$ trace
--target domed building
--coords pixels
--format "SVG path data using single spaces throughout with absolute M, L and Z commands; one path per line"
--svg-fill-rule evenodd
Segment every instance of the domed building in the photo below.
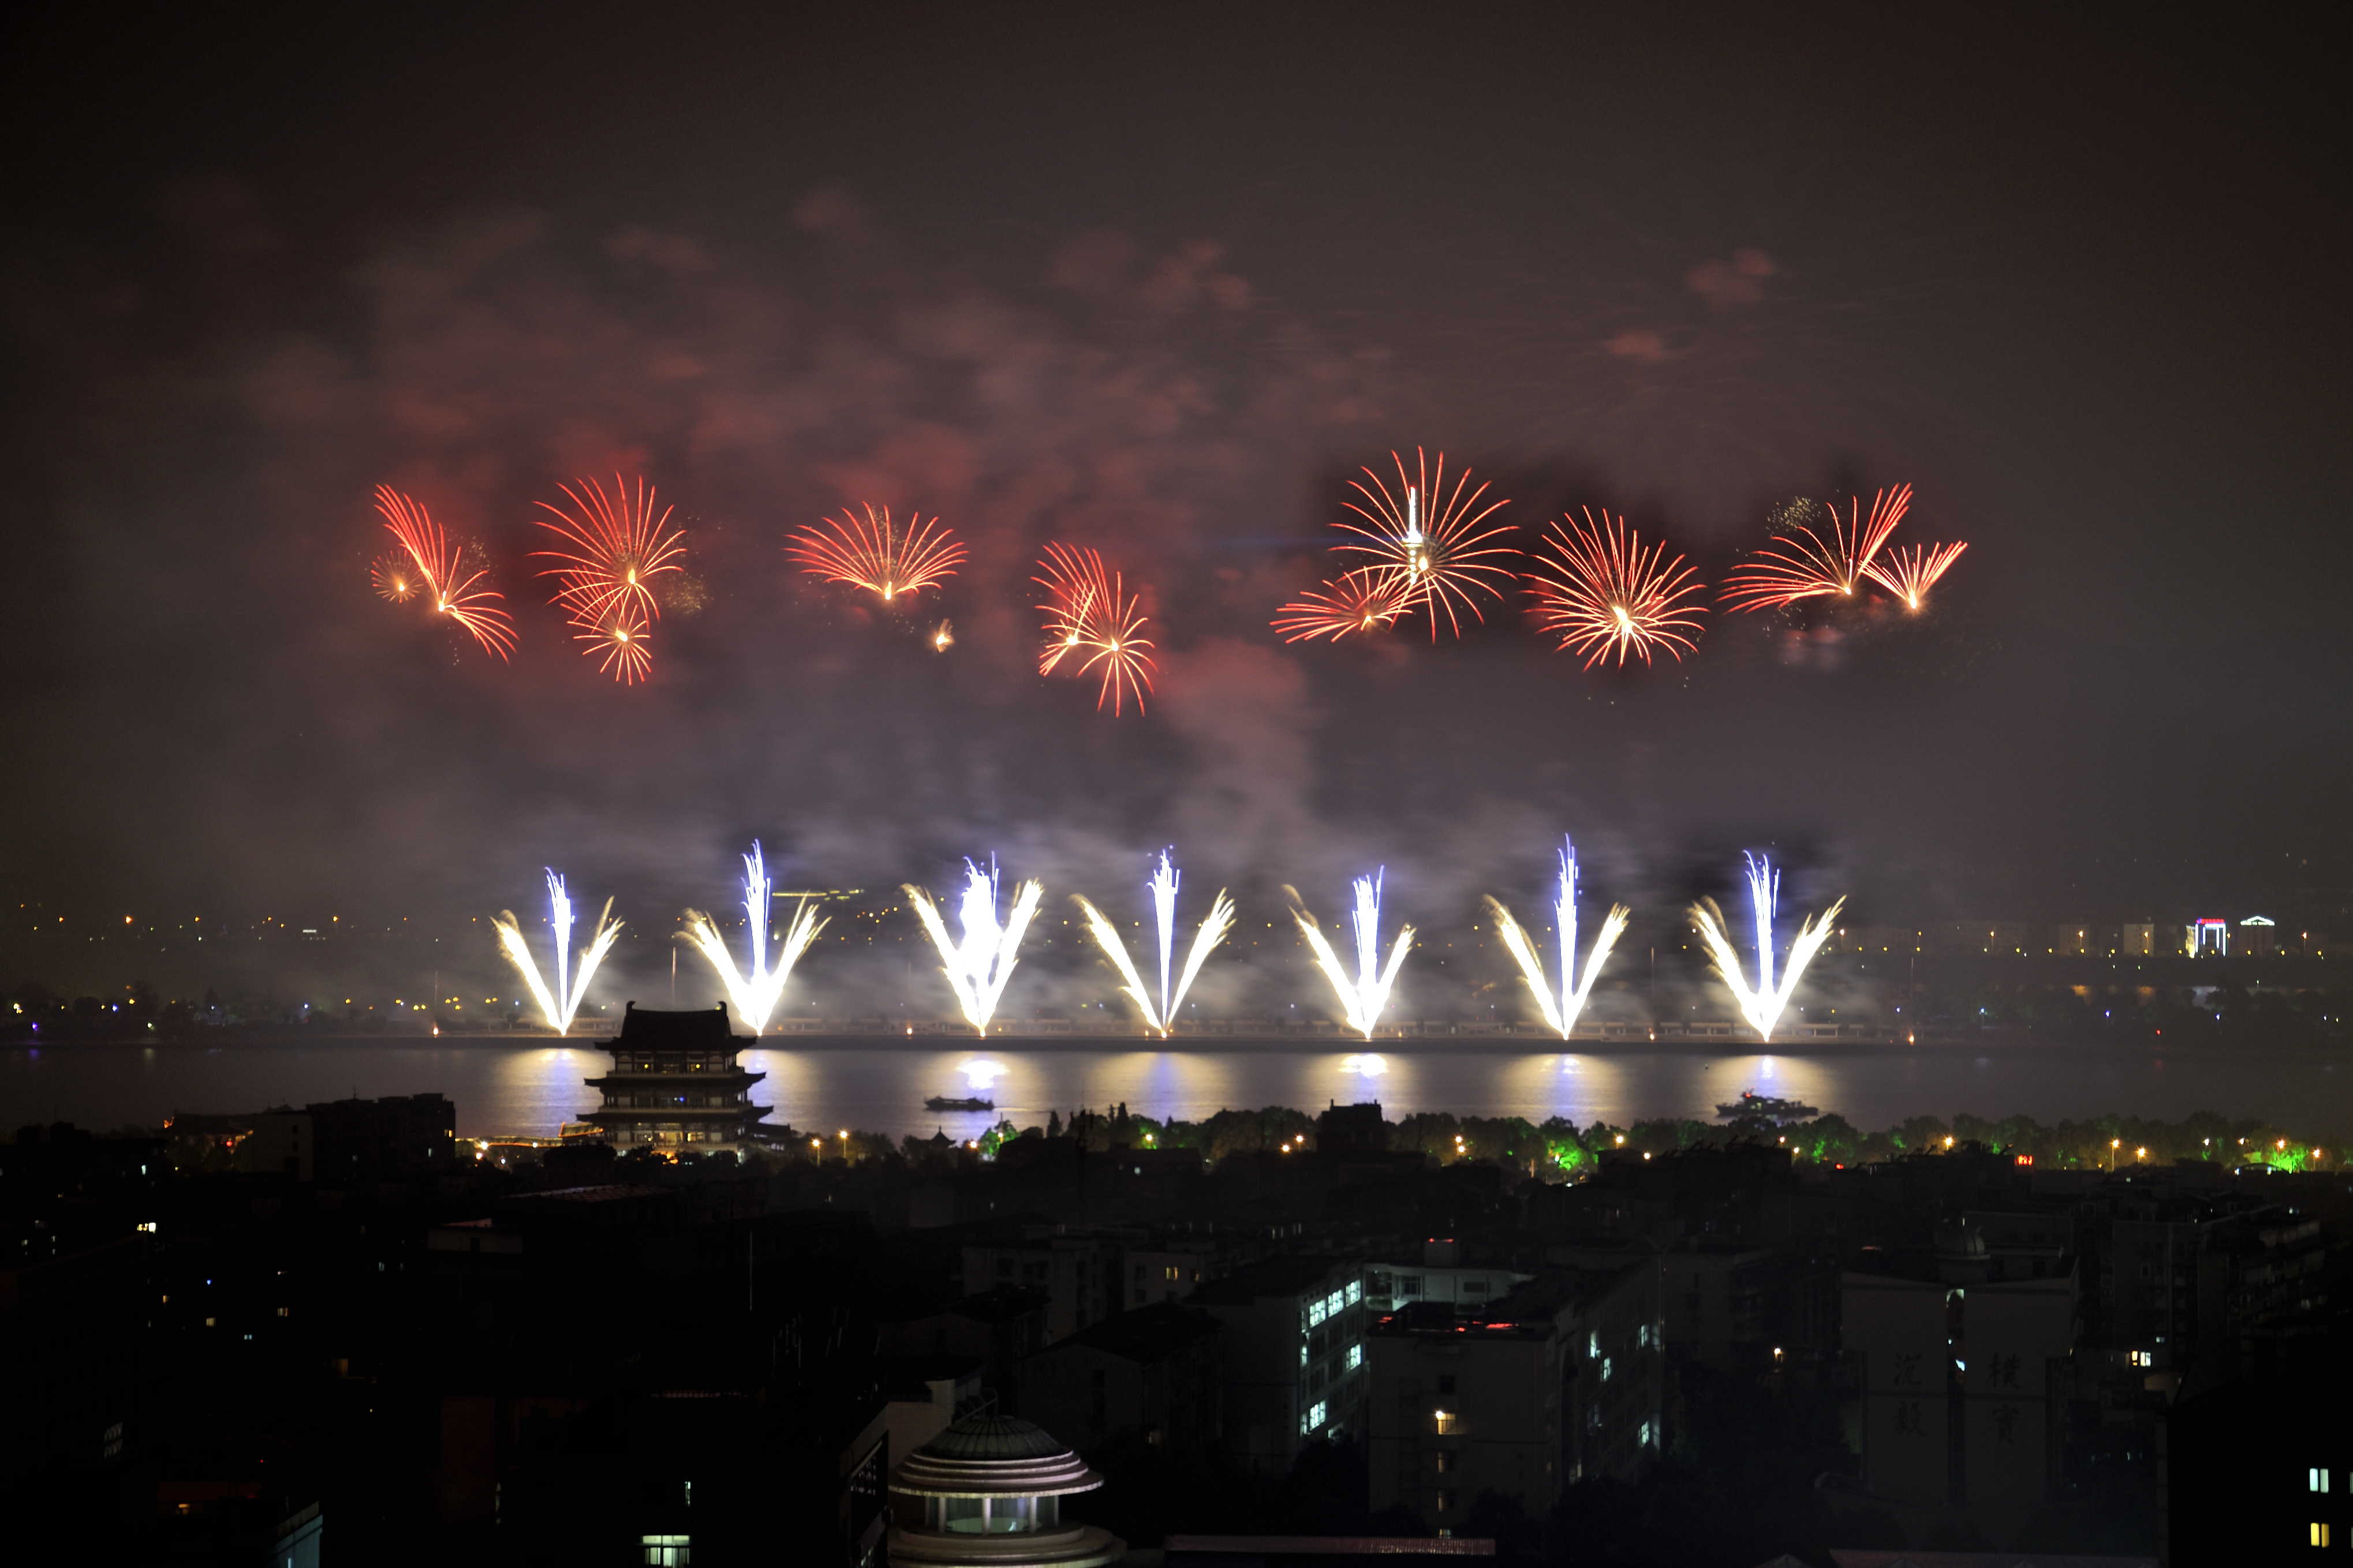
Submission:
M 985 1415 L 960 1420 L 910 1454 L 891 1477 L 894 1515 L 886 1547 L 892 1568 L 1099 1568 L 1124 1557 L 1125 1544 L 1101 1528 L 1061 1520 L 1061 1498 L 1099 1489 L 1103 1479 L 1061 1443 L 1031 1422 Z

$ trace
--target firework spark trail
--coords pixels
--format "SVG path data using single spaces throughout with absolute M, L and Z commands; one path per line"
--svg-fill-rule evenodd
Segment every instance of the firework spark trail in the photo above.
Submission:
M 1459 609 L 1483 620 L 1474 595 L 1482 592 L 1501 599 L 1503 589 L 1484 580 L 1490 576 L 1507 583 L 1514 574 L 1487 560 L 1519 556 L 1516 549 L 1488 542 L 1505 534 L 1504 526 L 1481 530 L 1478 523 L 1509 502 L 1502 499 L 1480 508 L 1487 483 L 1464 496 L 1471 472 L 1463 469 L 1451 493 L 1444 490 L 1444 454 L 1439 454 L 1434 481 L 1423 449 L 1417 447 L 1417 473 L 1409 478 L 1399 453 L 1391 453 L 1404 495 L 1402 505 L 1388 490 L 1383 479 L 1367 467 L 1362 470 L 1373 485 L 1350 481 L 1366 504 L 1343 503 L 1371 526 L 1344 521 L 1333 525 L 1370 542 L 1342 542 L 1334 547 L 1371 556 L 1367 568 L 1394 580 L 1403 613 L 1428 611 L 1434 642 L 1440 611 L 1459 637 Z
M 942 957 L 943 968 L 966 1019 L 983 1037 L 1016 963 L 1018 947 L 1043 895 L 1042 882 L 1033 879 L 1019 884 L 1012 907 L 1001 927 L 997 917 L 998 877 L 995 860 L 985 874 L 967 858 L 967 884 L 959 905 L 959 921 L 965 933 L 961 944 L 951 938 L 930 893 L 909 883 L 902 888 Z
M 1966 542 L 1949 544 L 1913 545 L 1907 557 L 1905 548 L 1890 548 L 1883 561 L 1875 561 L 1864 568 L 1868 576 L 1904 601 L 1908 610 L 1918 611 L 1927 592 L 1968 547 Z
M 1630 920 L 1630 909 L 1613 904 L 1597 936 L 1581 984 L 1576 979 L 1578 869 L 1572 842 L 1566 842 L 1560 856 L 1559 889 L 1556 903 L 1556 927 L 1560 940 L 1560 973 L 1557 1002 L 1550 992 L 1536 945 L 1504 904 L 1491 896 L 1485 899 L 1506 946 L 1515 958 L 1549 1027 L 1569 1039 L 1601 970 Z
M 1173 989 L 1171 985 L 1176 898 L 1180 878 L 1165 849 L 1152 880 L 1146 884 L 1155 911 L 1160 967 L 1160 988 L 1156 1003 L 1129 955 L 1116 926 L 1083 896 L 1076 897 L 1094 940 L 1129 984 L 1122 989 L 1135 1001 L 1148 1026 L 1166 1037 L 1173 1028 L 1176 1013 L 1209 953 L 1226 938 L 1236 920 L 1236 907 L 1225 889 L 1220 889 L 1197 932 Z
M 1370 1039 L 1379 1017 L 1387 1008 L 1394 981 L 1416 930 L 1409 925 L 1401 928 L 1384 967 L 1380 963 L 1378 932 L 1381 889 L 1385 867 L 1369 877 L 1357 878 L 1354 883 L 1356 907 L 1353 918 L 1358 972 L 1352 980 L 1311 912 L 1305 909 L 1295 889 L 1285 887 L 1293 902 L 1293 915 L 1344 1007 L 1346 1023 Z
M 1108 700 L 1117 716 L 1131 695 L 1144 712 L 1144 692 L 1150 690 L 1155 664 L 1149 651 L 1155 645 L 1141 634 L 1148 620 L 1137 609 L 1142 595 L 1125 595 L 1123 574 L 1108 569 L 1099 552 L 1050 542 L 1039 564 L 1044 574 L 1032 579 L 1049 591 L 1047 602 L 1035 606 L 1046 614 L 1039 674 L 1050 674 L 1068 654 L 1081 655 L 1080 675 L 1101 668 L 1098 710 Z
M 738 1016 L 748 1023 L 755 1036 L 762 1033 L 780 1001 L 794 968 L 827 921 L 817 917 L 813 907 L 804 900 L 784 934 L 772 970 L 766 945 L 772 937 L 772 884 L 758 841 L 745 857 L 744 906 L 751 945 L 748 980 L 737 966 L 715 921 L 707 914 L 691 909 L 685 911 L 687 930 L 681 935 L 699 950 L 721 977 Z
M 1726 577 L 1722 597 L 1734 608 L 1746 611 L 1779 608 L 1813 597 L 1852 598 L 1884 542 L 1907 511 L 1912 489 L 1908 484 L 1875 493 L 1873 508 L 1866 523 L 1857 498 L 1851 498 L 1850 518 L 1841 521 L 1834 506 L 1828 508 L 1833 527 L 1828 542 L 1811 526 L 1799 524 L 1788 533 L 1776 534 L 1756 559 L 1736 567 Z
M 559 588 L 554 602 L 567 608 L 575 625 L 596 626 L 617 605 L 632 605 L 640 620 L 659 618 L 659 606 L 649 584 L 656 575 L 682 572 L 683 531 L 667 528 L 673 508 L 665 508 L 655 517 L 656 494 L 640 476 L 635 497 L 617 472 L 615 498 L 608 498 L 596 479 L 559 486 L 573 510 L 544 502 L 534 503 L 550 516 L 534 520 L 570 547 L 533 552 L 559 563 L 539 574 L 558 579 Z
M 1631 652 L 1650 663 L 1655 649 L 1664 649 L 1677 659 L 1694 647 L 1701 606 L 1681 602 L 1703 592 L 1704 586 L 1679 556 L 1667 562 L 1662 541 L 1645 550 L 1639 537 L 1604 510 L 1598 523 L 1587 508 L 1584 522 L 1550 522 L 1544 539 L 1560 559 L 1527 577 L 1537 600 L 1539 623 L 1562 636 L 1558 647 L 1588 654 L 1585 666 L 1588 670 L 1614 652 L 1621 668 Z
M 1757 989 L 1760 994 L 1773 992 L 1773 922 L 1778 914 L 1778 871 L 1773 868 L 1767 857 L 1748 858 L 1745 853 L 1746 874 L 1750 886 L 1758 966 Z
M 1832 923 L 1845 900 L 1840 897 L 1819 920 L 1805 920 L 1794 939 L 1778 987 L 1774 983 L 1772 924 L 1777 907 L 1778 877 L 1767 857 L 1746 857 L 1757 931 L 1758 979 L 1753 986 L 1744 976 L 1741 959 L 1731 940 L 1721 911 L 1709 900 L 1693 905 L 1690 916 L 1722 980 L 1732 992 L 1743 1016 L 1767 1043 L 1802 974 L 1832 931 Z
M 862 523 L 846 508 L 841 520 L 823 519 L 824 531 L 811 525 L 788 540 L 786 552 L 806 573 L 874 593 L 886 602 L 937 585 L 967 558 L 967 552 L 936 519 L 923 524 L 918 514 L 902 529 L 893 523 L 887 506 L 879 517 L 869 504 Z
M 1039 564 L 1045 574 L 1031 579 L 1047 588 L 1047 602 L 1034 606 L 1046 614 L 1045 642 L 1040 653 L 1039 674 L 1050 675 L 1064 657 L 1088 642 L 1099 581 L 1103 576 L 1101 556 L 1091 550 L 1082 553 L 1050 542 Z M 1092 570 L 1083 556 L 1092 556 Z
M 1351 633 L 1366 633 L 1392 625 L 1408 607 L 1403 578 L 1375 568 L 1357 568 L 1302 595 L 1300 599 L 1282 606 L 1271 625 L 1289 643 L 1325 637 L 1335 642 Z
M 520 973 L 549 1026 L 565 1036 L 583 1002 L 587 985 L 624 926 L 609 919 L 613 900 L 608 898 L 587 945 L 580 953 L 577 976 L 566 977 L 571 955 L 570 936 L 575 919 L 563 878 L 550 868 L 545 871 L 555 937 L 556 986 L 551 994 L 512 910 L 491 917 L 503 952 Z
M 463 550 L 451 544 L 420 503 L 382 484 L 375 490 L 375 507 L 430 594 L 435 613 L 448 616 L 489 651 L 506 660 L 518 643 L 508 614 L 493 603 L 503 596 L 482 586 L 488 574 L 482 570 L 465 572 Z M 378 567 L 376 590 L 396 602 L 404 602 L 411 590 L 405 588 L 396 595 Z

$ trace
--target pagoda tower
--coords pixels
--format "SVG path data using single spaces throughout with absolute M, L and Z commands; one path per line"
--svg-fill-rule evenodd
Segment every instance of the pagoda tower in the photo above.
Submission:
M 733 1036 L 724 1003 L 711 1010 L 643 1012 L 628 1003 L 619 1036 L 600 1044 L 615 1058 L 614 1069 L 606 1076 L 584 1080 L 602 1093 L 603 1104 L 581 1117 L 620 1152 L 647 1147 L 672 1155 L 683 1152 L 748 1152 L 765 1130 L 766 1108 L 750 1102 L 750 1089 L 766 1075 L 744 1070 L 737 1063 L 737 1052 L 754 1044 L 754 1037 Z

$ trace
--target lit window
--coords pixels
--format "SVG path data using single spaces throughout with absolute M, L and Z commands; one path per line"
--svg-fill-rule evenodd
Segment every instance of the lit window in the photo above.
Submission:
M 2315 1522 L 2310 1524 L 2310 1544 L 2315 1547 L 2327 1547 L 2330 1543 L 2330 1525 L 2327 1522 Z
M 1450 1490 L 1441 1490 L 1435 1492 L 1435 1501 L 1436 1512 L 1448 1512 L 1455 1508 L 1457 1494 Z
M 1599 1335 L 1597 1331 L 1588 1332 L 1588 1358 L 1598 1358 L 1600 1354 Z
M 1647 1447 L 1651 1445 L 1653 1438 L 1653 1428 L 1651 1421 L 1646 1419 L 1641 1425 L 1639 1430 L 1639 1440 L 1641 1445 Z
M 1324 1424 L 1327 1413 L 1327 1405 L 1321 1401 L 1310 1407 L 1303 1418 L 1302 1428 L 1303 1435 L 1310 1435 Z
M 1361 1345 L 1350 1345 L 1345 1359 L 1345 1367 L 1349 1370 L 1354 1370 L 1361 1366 L 1363 1360 L 1363 1349 Z
M 688 1568 L 691 1562 L 690 1535 L 684 1534 L 646 1534 L 641 1536 L 642 1562 L 649 1568 Z
M 1361 1282 L 1351 1281 L 1346 1289 L 1346 1302 L 1350 1305 L 1357 1304 L 1361 1300 L 1363 1292 Z
M 1602 1360 L 1600 1372 L 1601 1379 L 1606 1382 L 1611 1377 L 1614 1368 L 1614 1363 L 1613 1358 L 1604 1356 Z
M 1434 1429 L 1438 1435 L 1451 1435 L 1459 1429 L 1459 1414 L 1440 1409 L 1433 1412 Z
M 1320 1300 L 1310 1304 L 1307 1310 L 1307 1321 L 1310 1327 L 1320 1325 L 1328 1315 L 1325 1303 Z
M 2330 1471 L 2325 1468 L 2313 1468 L 2308 1472 L 2308 1489 L 2313 1492 L 2327 1494 L 2330 1489 Z

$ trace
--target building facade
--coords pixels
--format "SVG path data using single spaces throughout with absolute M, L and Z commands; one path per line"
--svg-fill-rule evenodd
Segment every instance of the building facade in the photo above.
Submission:
M 1846 1348 L 1861 1357 L 1863 1397 L 1862 1479 L 1867 1489 L 1882 1498 L 1919 1506 L 1958 1505 L 1991 1509 L 2027 1509 L 2045 1501 L 2057 1478 L 2077 1303 L 2073 1259 L 2059 1276 L 1984 1282 L 1983 1250 L 1972 1260 L 1917 1259 L 1917 1268 L 1843 1275 L 1842 1332 Z
M 1023 1415 L 1061 1433 L 1088 1452 L 1112 1436 L 1127 1436 L 1182 1453 L 1196 1450 L 1220 1436 L 1223 1376 L 1218 1321 L 1204 1311 L 1164 1302 L 1131 1310 L 1027 1359 L 1020 1378 Z
M 733 1037 L 725 1007 L 683 1012 L 639 1011 L 632 1001 L 626 1010 L 619 1037 L 601 1044 L 614 1057 L 614 1069 L 604 1077 L 584 1080 L 602 1093 L 603 1104 L 580 1118 L 596 1127 L 601 1137 L 619 1149 L 649 1148 L 667 1153 L 749 1151 L 765 1129 L 766 1108 L 751 1103 L 750 1089 L 766 1075 L 745 1071 L 737 1064 L 737 1053 L 754 1043 L 750 1037 Z
M 1360 1265 L 1353 1260 L 1277 1256 L 1197 1289 L 1187 1302 L 1210 1313 L 1221 1324 L 1224 1363 L 1223 1424 L 1228 1450 L 1237 1463 L 1261 1475 L 1282 1476 L 1308 1441 L 1362 1432 L 1365 1394 L 1365 1311 Z
M 1566 1487 L 1590 1475 L 1636 1479 L 1659 1452 L 1664 1384 L 1655 1269 L 1637 1263 L 1614 1272 L 1557 1272 L 1536 1277 L 1496 1300 L 1468 1309 L 1439 1301 L 1416 1302 L 1369 1327 L 1368 1455 L 1371 1507 L 1377 1511 L 1400 1504 L 1441 1534 L 1462 1527 L 1472 1500 L 1486 1490 L 1517 1500 L 1531 1518 L 1549 1512 Z
M 1124 1251 L 1135 1239 L 1134 1233 L 1096 1231 L 1064 1226 L 1029 1226 L 1022 1234 L 966 1245 L 962 1250 L 963 1286 L 968 1295 L 1009 1287 L 1036 1292 L 1049 1298 L 1045 1323 L 1047 1343 L 1060 1342 L 1118 1312 L 1124 1305 L 1122 1280 Z

